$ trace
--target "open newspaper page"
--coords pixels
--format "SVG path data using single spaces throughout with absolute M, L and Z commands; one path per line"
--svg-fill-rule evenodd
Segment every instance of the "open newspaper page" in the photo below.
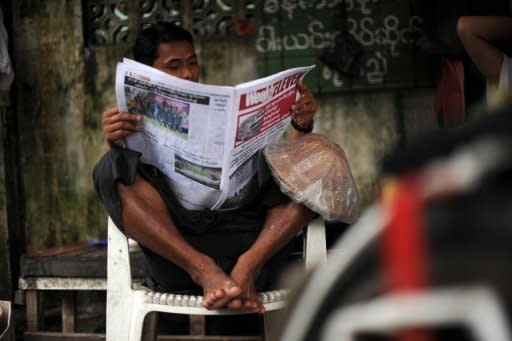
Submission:
M 179 79 L 152 68 L 125 58 L 122 63 L 118 64 L 116 78 L 116 92 L 119 109 L 125 112 L 141 114 L 143 118 L 140 131 L 129 136 L 126 140 L 127 147 L 142 153 L 141 162 L 153 165 L 162 171 L 168 178 L 168 183 L 179 201 L 186 209 L 200 209 L 211 208 L 220 200 L 222 191 L 228 185 L 221 183 L 223 163 L 225 153 L 226 126 L 234 104 L 234 87 L 206 85 Z
M 240 206 L 253 190 L 256 190 L 263 180 L 258 175 L 262 161 L 260 152 L 266 145 L 278 141 L 288 126 L 292 114 L 290 108 L 298 99 L 297 82 L 309 71 L 315 66 L 309 66 L 290 69 L 264 78 L 241 84 L 236 87 L 234 110 L 228 117 L 228 123 L 226 135 L 226 151 L 223 176 L 230 178 L 224 182 L 229 185 L 227 191 L 214 208 L 219 209 L 231 209 Z
M 191 210 L 212 209 L 228 210 L 240 207 L 251 194 L 258 190 L 258 186 L 263 182 L 258 173 L 261 165 L 261 151 L 267 144 L 277 141 L 288 126 L 291 116 L 290 108 L 297 99 L 297 81 L 314 66 L 291 69 L 264 78 L 241 84 L 235 87 L 207 85 L 188 81 L 169 75 L 158 70 L 125 58 L 117 67 L 116 82 L 116 93 L 119 110 L 142 115 L 141 130 L 125 139 L 127 147 L 142 153 L 141 161 L 156 167 L 164 173 L 175 196 L 184 207 Z

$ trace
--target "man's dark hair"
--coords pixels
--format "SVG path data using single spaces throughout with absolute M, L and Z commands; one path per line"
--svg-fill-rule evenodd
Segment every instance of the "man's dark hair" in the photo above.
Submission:
M 186 41 L 193 45 L 194 43 L 193 38 L 189 31 L 180 26 L 177 25 L 170 22 L 157 22 L 141 30 L 138 34 L 132 49 L 133 58 L 139 62 L 147 65 L 152 66 L 154 61 L 157 57 L 157 48 L 159 44 L 177 41 Z

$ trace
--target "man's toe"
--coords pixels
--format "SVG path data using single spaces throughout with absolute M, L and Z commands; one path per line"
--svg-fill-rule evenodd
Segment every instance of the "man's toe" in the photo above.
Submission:
M 229 288 L 225 291 L 225 293 L 226 295 L 231 298 L 235 298 L 239 296 L 240 295 L 242 290 L 241 289 L 239 286 L 233 286 Z
M 237 310 L 242 308 L 242 300 L 240 298 L 236 298 L 232 300 L 227 304 L 227 307 L 231 309 L 235 309 Z

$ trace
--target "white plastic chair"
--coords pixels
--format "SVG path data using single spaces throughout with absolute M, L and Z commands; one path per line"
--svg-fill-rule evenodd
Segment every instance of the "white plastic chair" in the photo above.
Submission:
M 218 315 L 239 314 L 239 312 L 225 309 L 219 310 L 208 310 L 202 306 L 202 296 L 183 295 L 155 292 L 132 281 L 130 263 L 128 239 L 117 227 L 109 217 L 108 222 L 107 292 L 107 301 L 106 336 L 108 341 L 118 340 L 123 341 L 137 341 L 141 339 L 143 322 L 146 315 L 150 312 L 158 312 L 193 315 Z M 307 270 L 317 263 L 325 260 L 326 250 L 325 228 L 322 220 L 316 220 L 307 227 L 304 233 L 304 247 L 303 256 Z M 264 315 L 265 333 L 266 340 L 270 340 L 270 336 L 273 335 L 271 316 L 271 312 L 282 308 L 286 305 L 287 290 L 277 290 L 259 293 L 259 297 L 266 310 Z

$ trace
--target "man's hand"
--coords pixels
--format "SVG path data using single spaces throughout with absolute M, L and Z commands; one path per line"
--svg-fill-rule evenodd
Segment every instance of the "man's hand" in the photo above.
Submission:
M 318 105 L 310 89 L 300 80 L 297 85 L 298 90 L 301 95 L 299 99 L 291 108 L 293 114 L 293 118 L 298 125 L 304 128 L 309 127 L 318 108 Z
M 103 119 L 102 123 L 103 131 L 107 141 L 111 147 L 115 145 L 122 145 L 124 137 L 130 134 L 139 130 L 139 123 L 142 119 L 141 115 L 137 115 L 124 112 L 120 112 L 118 108 L 114 107 L 106 110 L 103 114 Z

